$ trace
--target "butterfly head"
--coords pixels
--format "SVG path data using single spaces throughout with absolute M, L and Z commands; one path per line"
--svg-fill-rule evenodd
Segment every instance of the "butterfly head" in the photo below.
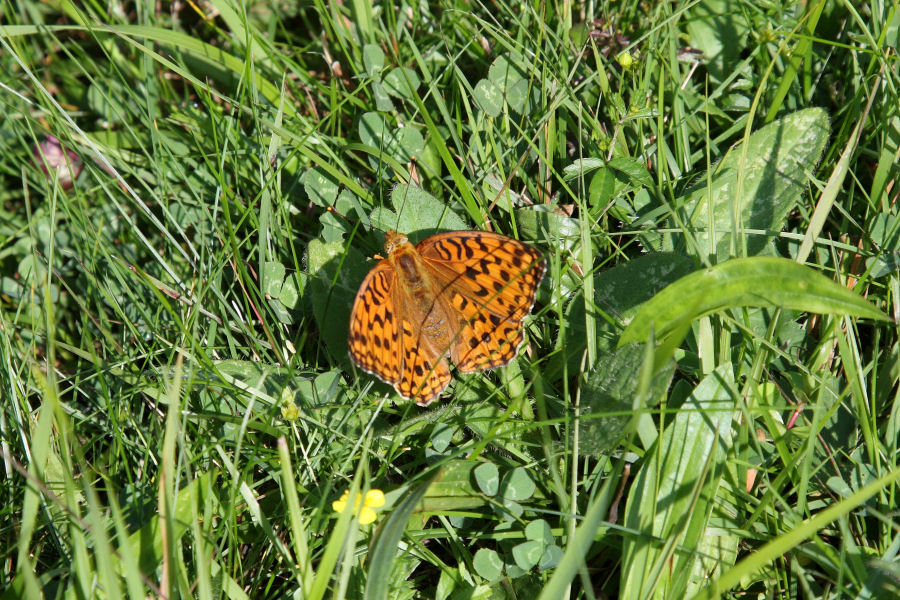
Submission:
M 401 246 L 408 243 L 408 239 L 406 235 L 398 233 L 394 230 L 390 230 L 386 233 L 384 250 L 387 255 Z

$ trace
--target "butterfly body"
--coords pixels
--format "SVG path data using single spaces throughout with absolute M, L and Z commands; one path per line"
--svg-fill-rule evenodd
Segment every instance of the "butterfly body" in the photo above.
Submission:
M 451 343 L 450 330 L 453 325 L 447 322 L 448 313 L 436 293 L 439 287 L 432 279 L 422 258 L 405 236 L 390 232 L 386 243 L 387 259 L 392 265 L 397 275 L 396 286 L 401 299 L 405 296 L 410 301 L 406 303 L 408 323 L 420 323 L 423 336 L 419 343 L 428 343 L 437 353 L 441 349 L 449 348 Z M 399 299 L 398 304 L 404 303 Z M 402 238 L 402 243 L 397 242 Z
M 545 271 L 545 261 L 535 249 L 512 238 L 488 232 L 464 231 L 436 234 L 412 246 L 405 235 L 390 231 L 386 234 L 385 252 L 388 256 L 375 265 L 360 287 L 351 314 L 349 343 L 350 355 L 356 364 L 390 384 L 403 396 L 424 405 L 434 400 L 451 381 L 448 357 L 461 372 L 473 372 L 507 364 L 515 355 L 524 338 L 521 322 L 531 309 L 536 289 Z

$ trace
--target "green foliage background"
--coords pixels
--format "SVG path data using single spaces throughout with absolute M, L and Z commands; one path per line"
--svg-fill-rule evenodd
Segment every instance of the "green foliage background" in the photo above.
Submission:
M 700 1 L 689 3 L 262 3 L 216 0 L 204 3 L 124 3 L 19 2 L 0 5 L 0 182 L 0 586 L 4 598 L 599 598 L 887 598 L 900 596 L 896 513 L 900 359 L 897 340 L 900 240 L 896 179 L 899 144 L 898 3 Z M 529 242 L 545 254 L 549 264 L 519 357 L 496 372 L 457 376 L 442 401 L 424 409 L 400 400 L 390 387 L 353 367 L 345 350 L 349 306 L 389 227 L 418 240 L 439 230 L 493 229 Z M 376 526 L 360 526 L 352 510 L 335 513 L 332 501 L 376 487 L 387 494 Z

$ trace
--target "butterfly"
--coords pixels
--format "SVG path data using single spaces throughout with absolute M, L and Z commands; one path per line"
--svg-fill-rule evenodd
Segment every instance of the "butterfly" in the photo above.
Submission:
M 385 257 L 372 268 L 358 290 L 351 313 L 348 344 L 351 358 L 361 368 L 393 386 L 397 393 L 424 406 L 439 396 L 451 380 L 448 357 L 462 374 L 508 365 L 524 340 L 523 321 L 533 307 L 536 290 L 546 270 L 546 262 L 538 251 L 526 244 L 500 234 L 476 231 L 457 231 L 431 235 L 413 246 L 406 236 L 391 230 L 386 233 Z
M 534 296 L 547 268 L 546 262 L 539 252 L 527 244 L 499 234 L 481 231 L 453 231 L 430 236 L 413 246 L 405 235 L 392 230 L 385 235 L 384 251 L 387 256 L 375 265 L 360 285 L 350 316 L 349 355 L 359 367 L 393 386 L 397 393 L 424 406 L 436 399 L 451 381 L 448 357 L 462 374 L 503 366 L 512 360 L 525 338 L 522 323 L 534 305 Z

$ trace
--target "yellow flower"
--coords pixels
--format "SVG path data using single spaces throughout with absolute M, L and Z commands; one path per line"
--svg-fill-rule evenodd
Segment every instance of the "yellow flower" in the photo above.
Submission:
M 376 520 L 376 512 L 374 509 L 384 506 L 385 502 L 385 497 L 383 492 L 378 489 L 371 489 L 364 496 L 363 506 L 360 509 L 360 498 L 357 496 L 354 507 L 358 512 L 359 520 L 360 524 L 365 525 L 372 523 Z M 349 496 L 349 490 L 345 490 L 340 499 L 332 503 L 333 510 L 338 513 L 342 513 L 346 507 Z

